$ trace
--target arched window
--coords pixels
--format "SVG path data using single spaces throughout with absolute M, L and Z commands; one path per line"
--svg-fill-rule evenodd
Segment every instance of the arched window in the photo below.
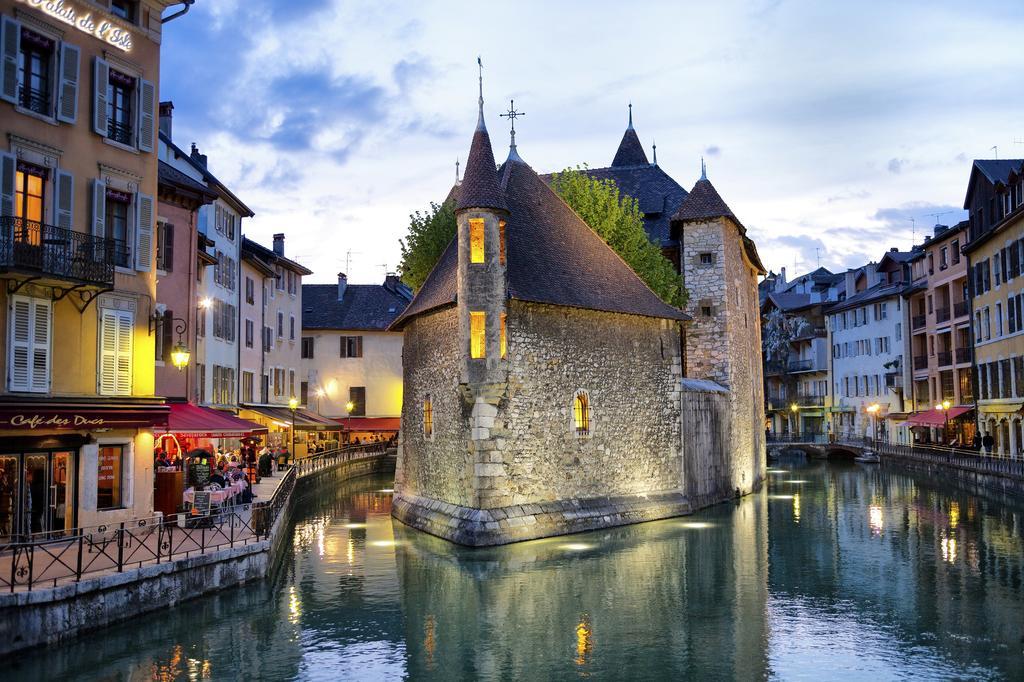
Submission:
M 481 219 L 469 219 L 470 237 L 470 263 L 484 263 L 485 259 L 485 248 L 484 243 L 485 225 L 485 221 Z
M 429 439 L 432 439 L 433 435 L 433 413 L 431 396 L 427 394 L 424 399 L 423 406 L 423 428 L 424 436 Z
M 586 392 L 581 390 L 575 394 L 573 402 L 573 423 L 575 430 L 575 434 L 579 437 L 588 436 L 590 433 L 590 427 L 591 417 L 589 396 Z

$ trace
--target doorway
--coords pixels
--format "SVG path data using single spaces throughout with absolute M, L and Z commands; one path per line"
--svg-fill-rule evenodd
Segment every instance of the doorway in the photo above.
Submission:
M 76 461 L 76 451 L 46 451 L 38 452 L 0 454 L 0 540 L 9 541 L 31 535 L 42 534 L 46 536 L 58 535 L 74 528 Z

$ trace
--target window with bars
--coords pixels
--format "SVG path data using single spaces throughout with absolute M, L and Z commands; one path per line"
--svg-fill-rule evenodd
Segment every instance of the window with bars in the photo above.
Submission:
M 589 395 L 584 391 L 578 391 L 575 395 L 573 401 L 573 413 L 575 434 L 579 437 L 590 435 L 590 431 L 591 417 Z
M 431 395 L 427 394 L 424 399 L 423 408 L 423 428 L 424 436 L 429 439 L 433 438 L 434 425 L 433 418 L 433 409 Z

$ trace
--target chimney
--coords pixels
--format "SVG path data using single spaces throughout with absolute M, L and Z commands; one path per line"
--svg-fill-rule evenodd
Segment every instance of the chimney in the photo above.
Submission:
M 400 283 L 400 279 L 398 275 L 394 273 L 387 273 L 384 284 L 385 288 L 397 293 Z
M 173 101 L 159 102 L 159 131 L 169 139 L 172 139 L 172 113 L 174 108 Z
M 347 288 L 347 277 L 345 273 L 338 273 L 338 300 L 339 302 L 343 300 L 346 288 Z
M 949 227 L 938 223 L 933 227 L 933 235 L 937 237 Z
M 872 287 L 879 283 L 879 279 L 877 271 L 877 263 L 868 263 L 865 268 L 867 287 L 868 288 Z
M 847 270 L 845 274 L 845 281 L 846 297 L 849 298 L 856 294 L 856 278 L 857 270 Z
M 201 165 L 204 169 L 207 168 L 207 155 L 199 153 L 199 150 L 196 144 L 193 142 L 191 146 L 191 153 L 190 155 L 192 160 Z
M 284 249 L 285 233 L 278 233 L 273 235 L 273 251 L 277 256 L 284 257 Z
M 776 291 L 781 291 L 785 288 L 786 284 L 786 268 L 781 266 L 780 272 L 776 280 Z
M 890 253 L 898 253 L 898 247 L 891 247 L 890 249 Z

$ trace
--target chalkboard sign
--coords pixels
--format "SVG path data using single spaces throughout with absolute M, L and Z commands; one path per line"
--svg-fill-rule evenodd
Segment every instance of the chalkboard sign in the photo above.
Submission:
M 207 491 L 195 491 L 194 494 L 192 515 L 205 516 L 210 514 L 212 502 L 211 497 L 211 492 Z
M 197 449 L 189 453 L 190 460 L 188 464 L 188 486 L 196 490 L 199 490 L 208 484 L 211 474 L 211 464 L 212 456 L 207 450 Z

